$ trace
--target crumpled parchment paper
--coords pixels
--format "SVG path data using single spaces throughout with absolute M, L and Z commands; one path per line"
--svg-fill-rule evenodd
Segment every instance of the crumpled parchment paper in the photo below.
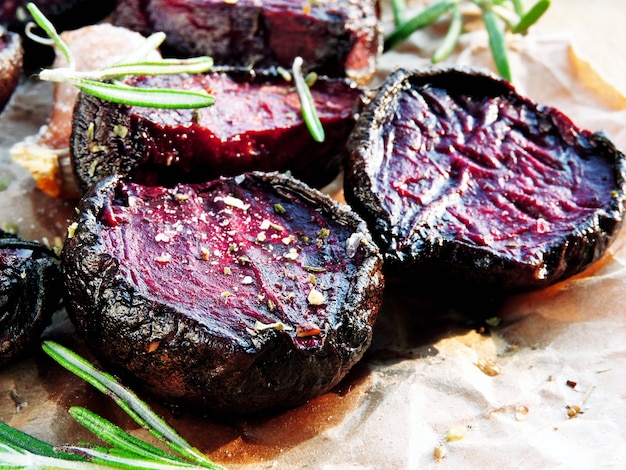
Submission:
M 625 235 L 621 236 L 602 260 L 574 278 L 541 291 L 512 297 L 492 312 L 493 320 L 474 322 L 455 311 L 441 310 L 401 290 L 391 289 L 376 327 L 373 345 L 367 355 L 336 390 L 304 406 L 269 417 L 204 418 L 155 407 L 195 445 L 229 468 L 329 469 L 520 468 L 626 468 L 626 307 Z M 519 91 L 540 102 L 559 108 L 581 127 L 606 133 L 623 149 L 626 145 L 626 98 L 598 72 L 597 63 L 584 56 L 566 34 L 541 31 L 510 39 L 513 80 Z M 0 372 L 0 419 L 55 444 L 73 443 L 88 436 L 67 416 L 69 405 L 86 405 L 141 436 L 143 432 L 103 397 L 38 354 Z M 33 122 L 45 115 L 46 98 L 37 106 L 30 94 L 47 97 L 50 89 L 26 84 L 0 121 L 0 169 L 16 178 L 0 200 L 1 223 L 20 217 L 27 237 L 62 235 L 72 206 L 50 201 L 34 191 L 28 175 L 8 162 L 8 146 L 33 130 Z M 381 59 L 378 80 L 395 67 L 430 67 L 427 57 L 437 39 L 438 29 L 416 33 L 409 42 Z M 449 63 L 493 68 L 485 32 L 479 28 L 463 37 L 462 46 Z M 82 352 L 86 352 L 62 314 L 59 326 L 49 334 Z M 568 13 L 565 0 L 555 1 L 552 8 Z M 385 22 L 390 23 L 389 11 L 385 8 Z

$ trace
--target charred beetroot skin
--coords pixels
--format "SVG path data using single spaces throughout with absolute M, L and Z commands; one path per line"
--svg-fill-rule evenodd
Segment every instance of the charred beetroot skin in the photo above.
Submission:
M 180 182 L 202 182 L 222 176 L 232 176 L 248 171 L 291 171 L 293 175 L 316 187 L 327 184 L 338 174 L 345 148 L 345 143 L 354 125 L 353 113 L 360 101 L 363 90 L 347 80 L 318 79 L 311 89 L 316 108 L 326 132 L 326 140 L 320 143 L 314 141 L 300 114 L 300 101 L 292 83 L 271 72 L 231 70 L 229 74 L 217 73 L 190 76 L 146 77 L 136 79 L 139 86 L 209 90 L 217 99 L 213 106 L 197 110 L 160 110 L 119 105 L 81 94 L 75 108 L 71 152 L 76 179 L 83 192 L 102 177 L 117 174 L 130 175 L 135 181 L 151 184 L 170 184 Z
M 23 51 L 20 36 L 15 33 L 5 31 L 0 25 L 0 111 L 2 110 L 12 94 L 18 83 L 23 65 Z
M 407 269 L 434 278 L 460 279 L 469 283 L 513 289 L 525 289 L 545 286 L 577 273 L 601 256 L 621 228 L 624 211 L 625 171 L 624 155 L 603 136 L 579 129 L 562 113 L 522 97 L 507 83 L 492 76 L 462 69 L 416 72 L 400 70 L 389 76 L 362 114 L 349 143 L 350 153 L 346 178 L 346 198 L 368 221 L 384 253 L 389 270 Z
M 271 66 L 290 68 L 295 56 L 301 56 L 306 66 L 323 74 L 333 76 L 347 76 L 361 84 L 366 84 L 374 76 L 377 57 L 382 49 L 382 32 L 379 20 L 379 6 L 377 0 L 328 0 L 324 2 L 271 0 L 260 1 L 242 0 L 227 2 L 220 0 L 129 0 L 118 3 L 115 21 L 120 25 L 136 30 L 146 35 L 158 31 L 166 32 L 169 46 L 185 56 L 211 55 L 218 64 L 261 68 Z
M 24 240 L 0 230 L 0 367 L 14 360 L 36 343 L 45 327 L 49 324 L 52 315 L 58 307 L 62 290 L 60 272 L 56 256 L 46 247 L 38 243 Z
M 166 402 L 222 411 L 248 412 L 299 404 L 332 388 L 360 358 L 370 343 L 373 323 L 382 297 L 382 257 L 370 239 L 365 224 L 354 212 L 289 177 L 255 173 L 198 185 L 179 185 L 172 188 L 142 186 L 111 178 L 100 181 L 81 201 L 80 212 L 64 247 L 63 262 L 69 314 L 96 355 L 114 369 L 138 380 L 147 391 Z

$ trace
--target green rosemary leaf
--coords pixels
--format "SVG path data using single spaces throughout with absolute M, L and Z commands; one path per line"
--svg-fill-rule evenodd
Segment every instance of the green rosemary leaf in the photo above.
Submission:
M 438 63 L 448 58 L 454 50 L 459 40 L 462 30 L 462 17 L 460 9 L 457 4 L 454 6 L 452 16 L 449 28 L 442 42 L 433 55 L 432 60 L 433 63 Z
M 119 64 L 132 63 L 142 61 L 151 53 L 159 48 L 166 38 L 166 34 L 162 32 L 158 32 L 152 34 L 145 39 L 141 46 L 138 47 L 129 52 L 124 58 L 119 61 Z
M 14 448 L 4 443 L 0 442 L 0 469 L 44 469 L 67 470 L 101 470 L 106 467 L 88 462 L 84 459 L 67 453 L 62 453 L 62 455 L 70 455 L 72 459 L 64 457 L 56 457 L 44 455 L 40 455 L 21 449 Z
M 311 134 L 316 142 L 323 142 L 325 138 L 325 133 L 323 127 L 315 109 L 315 105 L 309 88 L 302 74 L 301 67 L 303 61 L 301 57 L 296 57 L 293 62 L 292 69 L 292 73 L 301 104 L 301 110 L 303 118 Z
M 406 0 L 391 0 L 391 5 L 394 19 L 394 23 L 396 27 L 403 23 L 404 19 L 404 15 L 406 8 Z
M 67 453 L 76 454 L 91 463 L 97 465 L 97 468 L 113 467 L 131 470 L 178 470 L 199 469 L 196 465 L 184 463 L 166 463 L 128 457 L 115 454 L 95 448 L 76 446 L 63 446 L 59 448 Z M 67 468 L 65 467 L 55 467 L 49 468 Z M 80 464 L 85 466 L 85 463 Z
M 72 351 L 52 341 L 43 342 L 43 348 L 46 353 L 61 365 L 113 399 L 132 419 L 185 458 L 205 468 L 221 469 L 224 468 L 214 463 L 198 450 L 193 447 L 162 419 L 153 412 L 147 404 L 140 399 L 130 390 L 120 384 L 111 375 L 96 369 L 91 363 Z
M 55 27 L 52 24 L 38 8 L 34 4 L 29 2 L 26 6 L 38 26 L 41 27 L 64 55 L 71 69 L 75 69 L 75 64 L 74 59 L 70 52 L 68 47 L 60 37 L 57 32 Z
M 512 3 L 515 11 L 520 17 L 524 15 L 524 8 L 522 0 L 512 0 Z
M 103 441 L 114 447 L 114 449 L 124 451 L 124 454 L 136 458 L 175 464 L 184 462 L 183 460 L 136 437 L 128 433 L 104 418 L 83 407 L 75 406 L 70 408 L 69 412 L 72 417 L 83 426 L 97 436 Z
M 384 52 L 394 48 L 416 31 L 429 25 L 434 22 L 445 13 L 458 3 L 458 0 L 442 0 L 426 8 L 419 13 L 396 28 L 384 41 Z
M 522 15 L 518 23 L 512 28 L 512 32 L 518 34 L 526 34 L 529 27 L 536 23 L 539 19 L 546 11 L 550 5 L 550 0 L 539 0 L 532 6 L 528 12 Z
M 499 5 L 492 5 L 491 9 L 510 29 L 517 24 L 520 20 L 520 18 L 515 11 L 507 7 Z
M 191 109 L 213 105 L 215 101 L 214 97 L 203 91 L 194 92 L 187 90 L 181 90 L 154 88 L 139 88 L 116 84 L 104 83 L 90 80 L 74 79 L 69 81 L 82 91 L 105 100 L 117 103 L 135 106 L 169 109 Z
M 154 62 L 128 62 L 104 68 L 92 73 L 87 73 L 85 77 L 77 74 L 77 78 L 85 78 L 95 80 L 104 80 L 131 75 L 155 75 L 178 74 L 188 73 L 193 74 L 202 73 L 208 71 L 213 65 L 213 58 L 204 56 L 190 59 L 164 59 Z
M 0 421 L 0 443 L 7 445 L 15 449 L 18 449 L 42 456 L 57 457 L 58 455 L 53 446 L 47 443 L 29 435 L 10 426 L 5 423 Z M 71 459 L 78 460 L 79 458 L 75 456 L 67 454 L 65 457 Z M 0 457 L 0 463 L 3 461 Z
M 495 64 L 499 74 L 505 79 L 511 81 L 511 73 L 508 59 L 507 50 L 504 34 L 504 30 L 501 19 L 491 10 L 485 10 L 482 15 L 489 38 L 489 42 Z

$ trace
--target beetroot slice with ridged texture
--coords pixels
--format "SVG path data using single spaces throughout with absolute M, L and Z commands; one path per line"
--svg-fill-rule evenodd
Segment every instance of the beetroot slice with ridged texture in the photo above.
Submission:
M 84 192 L 100 178 L 121 173 L 140 183 L 155 185 L 206 181 L 223 176 L 233 176 L 250 171 L 288 171 L 309 185 L 320 187 L 331 182 L 339 172 L 345 152 L 345 144 L 354 124 L 354 112 L 360 103 L 363 90 L 349 80 L 319 77 L 311 87 L 311 93 L 326 135 L 324 142 L 315 142 L 301 115 L 301 103 L 293 84 L 273 70 L 222 69 L 208 74 L 149 77 L 138 77 L 133 83 L 141 87 L 177 89 L 207 90 L 215 96 L 215 105 L 195 110 L 163 110 L 115 104 L 81 93 L 75 108 L 71 149 L 72 163 L 78 185 Z
M 145 186 L 112 177 L 100 181 L 83 198 L 63 251 L 62 264 L 67 290 L 66 300 L 69 315 L 96 356 L 114 370 L 165 403 L 207 410 L 245 413 L 300 404 L 327 391 L 337 384 L 368 348 L 383 289 L 382 259 L 362 219 L 347 207 L 292 178 L 274 173 L 252 173 L 196 185 L 178 185 L 170 188 Z
M 345 190 L 347 200 L 367 221 L 385 257 L 386 270 L 408 272 L 440 282 L 455 281 L 472 286 L 495 287 L 507 291 L 540 288 L 577 274 L 600 257 L 618 234 L 623 221 L 625 184 L 625 156 L 602 134 L 580 129 L 560 111 L 520 96 L 509 83 L 487 73 L 463 68 L 420 71 L 398 70 L 388 77 L 362 112 L 349 143 Z

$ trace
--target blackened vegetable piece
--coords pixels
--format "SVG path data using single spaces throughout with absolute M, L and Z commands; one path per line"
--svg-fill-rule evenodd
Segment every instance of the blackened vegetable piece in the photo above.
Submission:
M 128 175 L 136 181 L 152 184 L 170 184 L 180 182 L 202 182 L 222 176 L 232 176 L 248 171 L 291 171 L 293 175 L 316 187 L 327 184 L 338 174 L 347 138 L 354 125 L 354 112 L 364 91 L 349 80 L 319 78 L 310 89 L 326 135 L 324 142 L 315 142 L 301 115 L 301 103 L 293 84 L 274 72 L 230 70 L 230 73 L 216 72 L 203 75 L 135 78 L 133 83 L 139 86 L 209 90 L 217 99 L 213 106 L 195 110 L 158 110 L 140 107 L 131 107 L 103 101 L 85 94 L 80 94 L 75 110 L 71 148 L 72 162 L 79 187 L 84 191 L 100 178 L 114 174 Z
M 288 176 L 254 173 L 197 185 L 178 185 L 172 188 L 142 186 L 110 177 L 97 183 L 81 201 L 80 210 L 64 247 L 62 264 L 67 290 L 68 313 L 94 353 L 114 370 L 136 379 L 148 392 L 166 402 L 221 411 L 247 412 L 296 405 L 323 393 L 335 385 L 361 357 L 370 344 L 372 329 L 382 296 L 382 259 L 362 220 L 353 211 Z
M 538 104 L 521 96 L 506 82 L 489 75 L 465 69 L 450 69 L 419 72 L 399 70 L 388 77 L 361 115 L 350 140 L 345 189 L 346 198 L 366 219 L 385 255 L 388 269 L 410 271 L 441 281 L 461 280 L 466 283 L 509 289 L 525 289 L 546 286 L 579 272 L 602 255 L 619 231 L 624 216 L 625 156 L 603 135 L 579 129 L 558 110 Z
M 229 1 L 217 0 L 127 0 L 118 2 L 115 20 L 117 24 L 147 34 L 161 30 L 167 34 L 167 43 L 180 54 L 187 56 L 209 55 L 213 57 L 217 64 L 261 68 L 272 66 L 290 67 L 295 57 L 302 56 L 305 66 L 322 74 L 333 76 L 347 76 L 361 84 L 367 84 L 375 73 L 376 61 L 382 49 L 382 31 L 379 19 L 379 5 L 377 0 L 328 0 L 317 2 L 306 0 L 287 1 L 281 0 L 260 1 L 248 0 Z
M 0 111 L 3 109 L 18 84 L 23 65 L 23 49 L 21 43 L 21 38 L 17 34 L 6 31 L 0 25 Z
M 36 343 L 45 327 L 49 324 L 52 315 L 58 307 L 62 291 L 61 278 L 56 256 L 45 246 L 35 242 L 27 241 L 0 230 L 0 367 L 14 360 Z

